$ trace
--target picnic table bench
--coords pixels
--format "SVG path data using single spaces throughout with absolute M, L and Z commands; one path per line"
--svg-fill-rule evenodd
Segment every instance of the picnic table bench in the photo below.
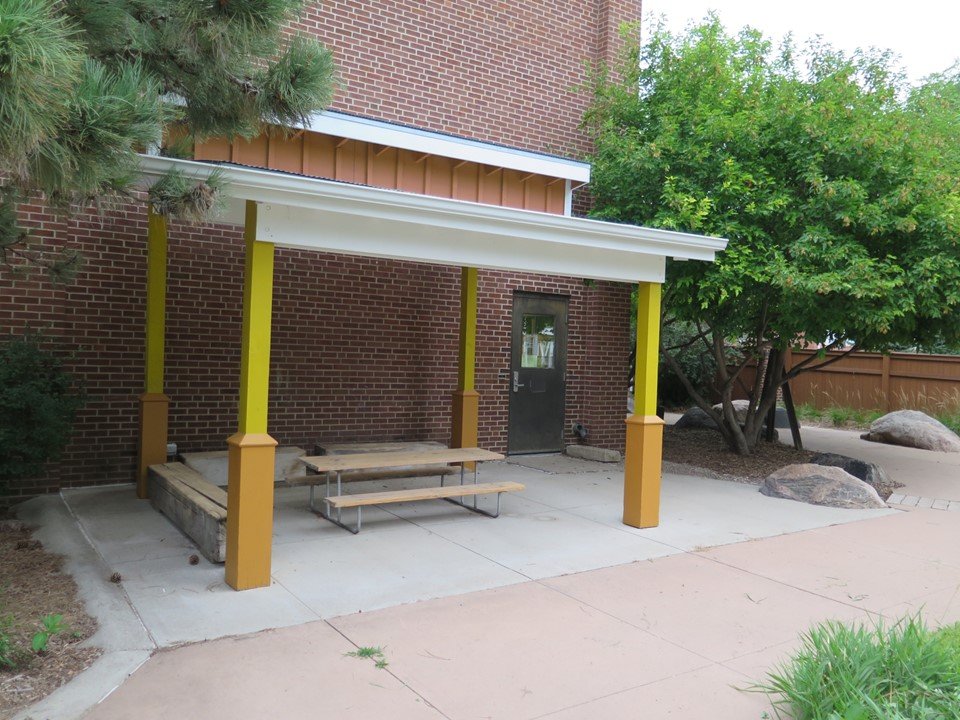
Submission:
M 524 485 L 514 482 L 478 483 L 479 462 L 505 459 L 502 454 L 476 448 L 441 448 L 431 450 L 380 452 L 339 455 L 305 456 L 298 459 L 306 465 L 309 474 L 301 482 L 310 484 L 310 508 L 326 519 L 355 534 L 360 531 L 362 524 L 362 508 L 366 506 L 436 499 L 441 499 L 490 517 L 498 517 L 500 512 L 500 498 L 502 493 L 524 490 Z M 440 486 L 343 495 L 341 473 L 348 471 L 371 469 L 384 469 L 417 465 L 436 465 L 440 471 L 455 463 L 460 465 L 460 483 L 456 485 L 444 485 L 445 473 L 440 472 Z M 477 506 L 478 495 L 497 494 L 497 509 L 493 514 Z M 356 507 L 357 521 L 355 528 L 342 523 L 342 509 Z M 315 486 L 325 482 L 324 508 L 319 510 L 315 506 Z M 465 466 L 468 462 L 473 464 L 473 483 L 465 483 Z M 331 479 L 334 475 L 336 479 L 336 495 L 331 494 Z M 473 506 L 464 503 L 462 498 L 473 496 Z M 337 510 L 335 518 L 331 509 Z

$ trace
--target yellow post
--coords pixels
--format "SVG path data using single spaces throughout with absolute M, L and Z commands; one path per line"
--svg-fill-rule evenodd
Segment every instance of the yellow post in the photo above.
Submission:
M 168 235 L 166 219 L 148 206 L 147 296 L 146 303 L 145 384 L 144 393 L 139 396 L 139 420 L 137 494 L 139 498 L 147 498 L 149 494 L 147 471 L 150 465 L 166 462 L 169 398 L 164 393 L 164 352 L 167 252 Z
M 245 260 L 238 432 L 228 439 L 228 502 L 226 559 L 225 574 L 227 583 L 236 590 L 270 586 L 275 450 L 277 443 L 267 432 L 274 251 L 273 244 L 256 241 L 257 204 L 248 200 L 246 207 L 245 232 L 246 253 Z
M 459 333 L 458 382 L 457 389 L 452 396 L 452 429 L 451 448 L 477 447 L 478 437 L 479 395 L 475 389 L 475 370 L 477 307 L 477 268 L 463 267 L 461 273 L 461 312 Z
M 661 286 L 657 283 L 642 282 L 638 285 L 637 322 L 636 370 L 634 385 L 634 413 L 626 419 L 626 444 L 623 522 L 637 528 L 656 527 L 659 523 L 663 422 L 656 414 L 659 343 Z

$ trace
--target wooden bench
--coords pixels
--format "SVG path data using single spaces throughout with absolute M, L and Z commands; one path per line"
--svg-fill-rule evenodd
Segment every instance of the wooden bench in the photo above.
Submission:
M 149 466 L 148 477 L 151 504 L 194 542 L 205 557 L 213 563 L 225 562 L 226 545 L 227 493 L 194 470 L 182 463 L 174 462 Z
M 497 518 L 500 512 L 500 498 L 502 493 L 523 490 L 523 484 L 511 482 L 478 483 L 479 462 L 504 459 L 503 455 L 476 448 L 455 448 L 430 450 L 370 453 L 346 455 L 304 457 L 300 458 L 310 472 L 325 476 L 326 491 L 323 499 L 324 509 L 319 511 L 315 506 L 314 497 L 315 483 L 310 486 L 310 508 L 326 519 L 355 534 L 362 528 L 362 510 L 364 506 L 436 499 L 442 499 L 478 513 Z M 342 495 L 341 473 L 348 471 L 377 468 L 381 469 L 414 465 L 436 465 L 439 471 L 453 463 L 460 464 L 460 485 L 444 485 L 444 474 L 440 474 L 440 486 L 348 495 Z M 477 496 L 496 493 L 498 509 L 493 513 L 477 507 Z M 346 507 L 356 507 L 357 521 L 355 528 L 342 523 L 342 509 Z M 474 463 L 473 483 L 464 483 L 465 463 Z M 336 476 L 336 495 L 331 495 L 331 476 Z M 471 496 L 475 499 L 472 507 L 463 502 L 462 498 Z M 332 515 L 331 509 L 336 509 L 336 517 Z

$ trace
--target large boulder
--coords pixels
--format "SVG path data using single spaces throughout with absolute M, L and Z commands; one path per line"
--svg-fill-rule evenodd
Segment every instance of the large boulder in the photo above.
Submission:
M 788 499 L 811 504 L 850 509 L 871 509 L 887 507 L 873 487 L 838 467 L 826 466 L 808 463 L 787 466 L 776 471 L 767 477 L 759 491 L 768 496 Z
M 703 428 L 718 429 L 716 424 L 710 416 L 701 408 L 694 406 L 688 410 L 674 423 L 674 427 L 680 429 L 698 429 Z M 737 419 L 742 429 L 746 421 L 746 415 L 749 405 L 749 400 L 733 400 L 732 403 Z M 722 404 L 717 404 L 711 408 L 722 415 L 723 411 Z M 774 430 L 774 439 L 779 439 L 779 433 Z M 762 426 L 766 428 L 766 421 Z
M 704 428 L 717 429 L 717 425 L 707 413 L 699 407 L 695 406 L 686 411 L 675 423 L 674 427 L 681 429 Z
M 737 422 L 742 426 L 746 423 L 747 412 L 750 404 L 749 400 L 743 399 L 731 400 Z M 723 413 L 723 406 L 721 402 L 720 404 L 712 405 L 712 409 L 722 415 Z
M 871 485 L 882 499 L 886 500 L 896 488 L 903 487 L 903 484 L 891 479 L 881 466 L 854 458 L 834 453 L 819 453 L 810 458 L 810 463 L 826 466 L 839 467 L 851 475 Z
M 960 452 L 960 437 L 940 422 L 922 412 L 911 410 L 899 410 L 883 416 L 872 423 L 868 432 L 860 437 L 870 441 L 944 452 Z

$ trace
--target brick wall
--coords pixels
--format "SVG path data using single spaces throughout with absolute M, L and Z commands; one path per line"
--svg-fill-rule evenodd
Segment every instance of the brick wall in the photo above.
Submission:
M 450 394 L 455 387 L 459 306 L 459 270 L 455 268 L 278 248 L 276 257 L 269 430 L 282 443 L 310 448 L 320 440 L 450 439 Z M 90 401 L 81 412 L 66 455 L 44 478 L 17 483 L 12 495 L 24 496 L 68 486 L 131 481 L 135 471 L 138 396 L 143 384 L 146 217 L 135 205 L 97 217 L 86 213 L 67 221 L 57 220 L 39 206 L 27 206 L 22 216 L 52 245 L 72 236 L 88 261 L 75 282 L 65 289 L 52 288 L 41 276 L 15 281 L 0 273 L 0 327 L 4 330 L 38 329 L 74 355 L 67 365 L 85 384 Z M 185 451 L 224 449 L 226 437 L 235 431 L 240 349 L 243 243 L 236 229 L 212 226 L 194 227 L 173 223 L 170 228 L 168 294 L 166 389 L 171 398 L 170 439 Z M 476 389 L 481 393 L 480 444 L 495 450 L 506 450 L 512 297 L 515 290 L 560 294 L 570 296 L 566 441 L 571 442 L 569 423 L 578 419 L 590 428 L 589 443 L 623 450 L 625 360 L 629 343 L 629 286 L 495 271 L 480 271 Z
M 617 28 L 621 22 L 640 19 L 640 0 L 539 0 L 532 2 L 426 0 L 420 3 L 407 0 L 327 0 L 316 4 L 297 27 L 322 39 L 333 52 L 341 74 L 334 109 L 538 151 L 579 157 L 589 149 L 587 140 L 577 129 L 589 97 L 574 90 L 586 80 L 584 61 L 608 60 L 619 45 Z

